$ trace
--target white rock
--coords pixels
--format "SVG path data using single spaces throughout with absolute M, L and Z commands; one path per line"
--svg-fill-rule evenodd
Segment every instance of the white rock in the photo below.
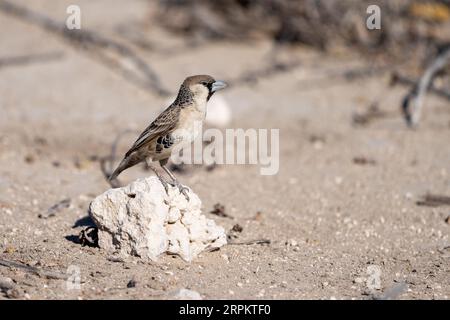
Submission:
M 146 260 L 156 261 L 159 255 L 166 253 L 179 255 L 184 261 L 192 261 L 199 253 L 208 248 L 223 246 L 226 242 L 226 235 L 225 230 L 201 214 L 201 202 L 197 195 L 189 190 L 189 201 L 179 192 L 178 188 L 169 186 L 168 195 L 156 176 L 143 179 L 139 179 L 122 188 L 110 189 L 92 201 L 89 209 L 90 215 L 98 227 L 99 246 L 107 251 L 119 254 L 124 257 L 130 255 L 138 256 Z
M 294 247 L 297 246 L 298 246 L 298 242 L 294 239 L 291 239 L 287 241 L 287 245 L 290 246 Z
M 15 285 L 12 279 L 7 277 L 0 276 L 0 292 L 3 291 L 7 292 L 6 291 L 14 288 L 15 286 Z
M 200 294 L 198 292 L 191 290 L 183 288 L 177 291 L 174 296 L 175 299 L 184 300 L 202 300 L 202 298 Z

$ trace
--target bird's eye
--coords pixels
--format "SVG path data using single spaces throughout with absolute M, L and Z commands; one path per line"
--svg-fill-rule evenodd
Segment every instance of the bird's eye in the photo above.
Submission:
M 208 82 L 204 81 L 200 83 L 203 84 L 201 85 L 208 86 Z

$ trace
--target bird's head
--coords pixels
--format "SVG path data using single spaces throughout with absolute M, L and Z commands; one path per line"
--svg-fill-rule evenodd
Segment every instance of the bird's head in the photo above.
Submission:
M 191 94 L 194 100 L 200 102 L 204 102 L 208 101 L 215 92 L 222 89 L 226 87 L 226 85 L 223 81 L 219 81 L 208 75 L 195 75 L 197 76 L 192 76 L 185 79 L 182 86 L 186 88 Z

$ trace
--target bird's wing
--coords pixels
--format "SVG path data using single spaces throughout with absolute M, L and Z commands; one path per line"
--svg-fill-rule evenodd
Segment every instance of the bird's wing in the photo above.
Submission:
M 167 134 L 174 130 L 178 122 L 180 111 L 180 107 L 171 105 L 158 116 L 141 134 L 130 149 L 126 154 L 125 157 L 129 156 L 133 152 L 137 150 L 141 147 L 154 139 L 158 136 L 162 134 Z

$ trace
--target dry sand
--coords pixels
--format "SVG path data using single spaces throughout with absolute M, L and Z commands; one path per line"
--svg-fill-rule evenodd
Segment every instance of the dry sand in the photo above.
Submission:
M 399 102 L 406 88 L 386 89 L 386 78 L 378 76 L 351 82 L 340 79 L 311 84 L 308 80 L 323 75 L 328 71 L 367 65 L 365 61 L 349 56 L 325 56 L 302 48 L 291 51 L 303 64 L 291 71 L 262 79 L 258 84 L 230 88 L 220 93 L 232 106 L 235 128 L 280 128 L 280 173 L 274 176 L 260 176 L 258 166 L 219 166 L 210 172 L 199 166 L 178 174 L 181 181 L 192 188 L 203 201 L 204 213 L 228 230 L 238 223 L 243 229 L 236 241 L 270 238 L 270 245 L 229 245 L 216 252 L 203 253 L 193 264 L 165 255 L 158 263 L 143 263 L 137 258 L 116 262 L 100 249 L 80 246 L 75 239 L 84 227 L 89 201 L 109 188 L 92 156 L 106 156 L 117 133 L 125 129 L 142 130 L 165 105 L 164 99 L 136 87 L 91 57 L 41 30 L 0 13 L 1 35 L 0 57 L 53 52 L 62 53 L 61 58 L 30 65 L 0 68 L 0 258 L 64 274 L 71 264 L 81 271 L 81 289 L 68 290 L 65 280 L 51 279 L 18 269 L 0 266 L 0 276 L 14 279 L 16 290 L 12 297 L 38 299 L 136 299 L 171 298 L 179 288 L 196 290 L 205 299 L 353 299 L 372 298 L 403 282 L 407 287 L 399 298 L 448 299 L 450 295 L 450 241 L 449 206 L 419 206 L 415 203 L 426 193 L 450 195 L 450 104 L 428 96 L 423 122 L 418 130 L 407 130 L 399 112 Z M 271 45 L 264 43 L 209 43 L 189 48 L 184 40 L 165 33 L 149 22 L 145 1 L 103 1 L 90 2 L 81 0 L 83 26 L 116 38 L 120 26 L 132 27 L 147 20 L 147 36 L 157 49 L 150 51 L 139 51 L 161 76 L 163 83 L 174 91 L 186 75 L 202 73 L 226 80 L 264 66 Z M 352 112 L 365 109 L 373 99 L 382 98 L 380 108 L 389 115 L 362 127 L 352 125 Z M 23 1 L 17 1 L 59 19 L 65 19 L 65 7 L 72 2 Z M 373 265 L 380 271 L 380 290 L 370 291 L 366 284 L 368 267 Z M 47 219 L 40 218 L 52 205 L 66 198 L 71 199 L 70 205 Z M 122 180 L 127 182 L 150 173 L 139 166 L 124 172 Z M 218 201 L 234 219 L 222 218 L 209 213 Z M 121 154 L 136 137 L 131 133 L 120 144 Z M 376 163 L 354 164 L 355 156 L 370 159 Z M 126 288 L 131 279 L 136 286 Z

